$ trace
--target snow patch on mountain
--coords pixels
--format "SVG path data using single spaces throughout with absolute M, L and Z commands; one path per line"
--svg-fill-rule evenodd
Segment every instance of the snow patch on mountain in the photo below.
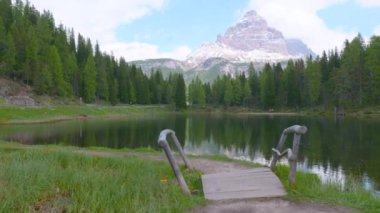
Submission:
M 210 58 L 224 58 L 234 63 L 241 62 L 270 63 L 284 61 L 290 59 L 305 57 L 311 54 L 315 55 L 302 41 L 295 39 L 285 39 L 281 32 L 268 26 L 267 22 L 254 11 L 249 11 L 233 26 L 228 28 L 224 35 L 218 35 L 217 39 L 215 43 L 204 44 L 199 48 L 194 51 L 187 57 L 187 61 L 193 64 L 199 63 Z

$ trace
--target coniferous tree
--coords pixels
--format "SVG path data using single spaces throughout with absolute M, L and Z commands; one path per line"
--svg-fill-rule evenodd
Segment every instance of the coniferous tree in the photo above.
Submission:
M 264 68 L 260 77 L 261 96 L 261 100 L 263 104 L 264 108 L 270 108 L 274 107 L 275 103 L 275 87 L 274 76 L 272 68 L 269 64 L 266 64 Z
M 369 72 L 371 76 L 374 76 L 369 80 L 371 80 L 370 85 L 372 89 L 370 94 L 369 95 L 370 103 L 375 104 L 379 104 L 380 102 L 380 36 L 373 36 L 369 44 L 367 49 L 367 53 L 365 59 L 365 65 L 368 69 Z
M 129 81 L 127 71 L 128 73 L 128 66 L 126 62 L 123 58 L 121 58 L 119 63 L 118 70 L 118 76 L 119 88 L 119 92 L 120 102 L 123 103 L 127 103 L 129 102 L 128 81 Z
M 51 94 L 61 96 L 66 96 L 68 93 L 68 86 L 64 79 L 63 73 L 63 69 L 60 57 L 57 50 L 55 46 L 51 46 L 49 56 L 50 60 L 49 61 L 49 69 L 51 70 L 52 74 L 52 81 L 54 86 L 50 92 Z
M 5 65 L 3 66 L 2 67 L 4 74 L 9 77 L 11 72 L 12 72 L 16 63 L 16 48 L 14 44 L 12 35 L 9 32 L 7 36 L 7 41 L 6 52 L 3 59 L 4 59 Z
M 0 17 L 2 20 L 5 31 L 9 31 L 13 21 L 13 10 L 12 1 L 10 0 L 0 0 Z
M 203 86 L 205 93 L 205 100 L 207 104 L 211 104 L 212 102 L 212 92 L 210 83 L 205 83 Z
M 237 106 L 241 104 L 242 100 L 242 88 L 240 79 L 237 76 L 237 78 L 231 81 L 232 85 L 232 86 L 233 95 L 232 104 Z
M 189 86 L 189 102 L 191 105 L 195 105 L 204 106 L 206 102 L 206 99 L 203 85 L 201 81 L 198 76 L 196 78 L 192 80 Z
M 291 60 L 289 60 L 284 72 L 285 78 L 285 85 L 286 97 L 286 102 L 288 107 L 295 107 L 297 103 L 297 93 L 296 78 L 295 73 L 294 62 Z
M 282 106 L 285 100 L 286 100 L 284 90 L 283 74 L 283 70 L 281 65 L 282 64 L 278 63 L 273 67 L 274 76 L 275 94 L 275 105 L 280 107 L 281 106 Z
M 176 87 L 175 94 L 175 104 L 176 108 L 181 109 L 186 109 L 186 88 L 184 79 L 182 74 L 178 74 L 177 77 Z
M 96 89 L 96 68 L 94 59 L 92 55 L 89 55 L 86 62 L 83 72 L 82 79 L 83 91 L 82 96 L 83 94 L 83 99 L 86 103 L 90 103 L 94 101 L 96 97 L 95 95 Z
M 8 50 L 7 36 L 6 29 L 5 29 L 3 21 L 1 15 L 0 17 L 0 74 L 3 75 L 6 73 L 6 69 L 7 63 L 5 60 L 6 55 Z
M 260 102 L 260 87 L 259 78 L 257 73 L 254 67 L 252 62 L 251 62 L 248 69 L 249 77 L 248 82 L 249 80 L 250 91 L 251 89 L 252 103 L 253 105 L 258 106 Z
M 242 91 L 241 103 L 243 106 L 247 106 L 249 101 L 251 97 L 251 92 L 248 80 L 245 76 L 244 72 L 241 76 L 240 74 L 240 79 Z
M 350 42 L 346 41 L 344 49 L 342 55 L 342 63 L 340 69 L 340 74 L 344 76 L 348 75 L 349 80 L 350 78 L 350 85 L 349 89 L 340 92 L 348 93 L 347 94 L 350 99 L 345 102 L 350 106 L 356 105 L 360 106 L 363 104 L 365 93 L 365 89 L 369 83 L 367 73 L 364 67 L 364 46 L 362 38 L 360 34 Z
M 317 61 L 312 61 L 311 57 L 310 59 L 309 57 L 307 61 L 306 72 L 306 80 L 307 78 L 308 91 L 310 99 L 311 105 L 314 106 L 316 105 L 319 99 L 320 94 L 321 80 L 321 74 L 319 64 Z
M 38 67 L 38 45 L 36 36 L 34 30 L 34 28 L 30 27 L 27 33 L 27 37 L 28 41 L 25 48 L 25 60 L 23 69 L 25 73 L 24 75 L 26 83 L 27 84 L 32 84 L 34 79 L 36 78 L 35 74 L 36 75 Z
M 231 106 L 231 105 L 233 101 L 234 96 L 233 92 L 233 88 L 230 77 L 228 76 L 224 76 L 223 79 L 224 86 L 223 101 L 224 105 L 227 107 Z

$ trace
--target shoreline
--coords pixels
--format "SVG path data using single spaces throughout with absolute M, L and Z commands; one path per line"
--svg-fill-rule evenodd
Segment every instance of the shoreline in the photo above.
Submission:
M 347 210 L 354 209 L 370 212 L 378 210 L 380 206 L 380 199 L 371 196 L 366 192 L 358 188 L 357 185 L 350 185 L 342 191 L 340 186 L 332 184 L 323 184 L 317 176 L 311 173 L 297 172 L 297 185 L 295 189 L 291 189 L 287 184 L 289 168 L 281 165 L 276 168 L 275 172 L 283 184 L 288 194 L 283 200 L 287 204 L 291 203 L 304 205 L 306 207 L 314 207 L 312 206 L 335 208 Z M 109 159 L 120 160 L 120 162 L 125 162 L 124 158 L 133 159 L 140 159 L 145 162 L 158 161 L 165 158 L 162 152 L 152 153 L 148 150 L 119 150 L 98 148 L 88 148 L 68 147 L 56 145 L 38 145 L 32 146 L 0 141 L 0 151 L 4 156 L 4 162 L 14 154 L 11 153 L 23 153 L 28 154 L 24 156 L 33 157 L 27 163 L 33 165 L 43 159 L 49 158 L 50 155 L 57 156 L 50 159 L 57 161 L 58 167 L 53 168 L 64 168 L 60 172 L 65 172 L 65 168 L 69 166 L 76 166 L 75 160 L 69 159 L 76 156 L 87 159 L 92 158 L 98 162 L 105 161 L 109 162 Z M 217 157 L 209 159 L 198 156 L 194 158 L 190 156 L 190 160 L 197 161 L 215 161 L 221 164 L 239 164 L 239 166 L 256 166 L 245 162 Z M 190 208 L 194 210 L 199 210 L 206 209 L 216 204 L 208 201 L 205 205 L 196 204 Z M 82 168 L 86 170 L 98 165 L 104 165 L 103 164 L 90 164 Z M 149 172 L 150 170 L 142 166 L 137 169 Z M 171 169 L 166 169 L 167 175 L 172 175 Z M 75 192 L 73 191 L 66 197 L 72 200 L 71 194 Z M 166 176 L 162 174 L 154 179 L 161 178 Z M 256 200 L 254 203 L 260 204 L 261 200 Z M 102 182 L 96 182 L 96 185 L 105 183 Z M 71 182 L 66 186 L 70 189 Z M 17 158 L 23 164 L 22 158 Z M 44 158 L 38 157 L 44 154 Z M 37 196 L 33 198 L 39 200 Z M 187 203 L 187 199 L 182 202 Z M 34 154 L 37 158 L 33 158 Z M 22 152 L 17 151 L 22 149 Z

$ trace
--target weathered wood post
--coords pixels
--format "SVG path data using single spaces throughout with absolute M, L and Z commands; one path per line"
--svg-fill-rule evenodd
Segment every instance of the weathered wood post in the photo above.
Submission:
M 270 167 L 272 171 L 273 171 L 277 161 L 282 156 L 287 152 L 288 156 L 288 160 L 290 167 L 289 178 L 289 182 L 290 186 L 294 186 L 296 173 L 298 157 L 299 147 L 301 136 L 307 132 L 307 127 L 305 126 L 295 125 L 285 129 L 282 133 L 280 140 L 277 146 L 278 147 L 272 149 L 273 153 L 273 158 Z M 290 134 L 294 132 L 293 145 L 292 149 L 286 149 L 285 151 L 281 152 L 283 146 L 286 140 L 288 134 Z
M 189 195 L 191 194 L 189 189 L 179 168 L 177 163 L 176 162 L 169 145 L 166 138 L 170 134 L 176 145 L 183 160 L 187 167 L 187 168 L 192 169 L 192 167 L 190 163 L 186 157 L 178 140 L 176 136 L 174 131 L 169 129 L 166 129 L 162 131 L 161 132 L 158 139 L 158 143 L 164 150 L 166 155 L 175 175 L 180 186 L 182 190 L 185 194 Z

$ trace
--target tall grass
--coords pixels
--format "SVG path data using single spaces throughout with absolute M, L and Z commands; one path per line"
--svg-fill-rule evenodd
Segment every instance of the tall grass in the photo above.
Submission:
M 328 183 L 322 183 L 317 175 L 310 173 L 297 172 L 296 179 L 296 183 L 294 188 L 291 188 L 288 183 L 289 166 L 277 165 L 275 172 L 285 187 L 288 193 L 288 198 L 294 200 L 303 200 L 320 202 L 346 206 L 360 210 L 364 212 L 380 212 L 380 198 L 376 197 L 370 192 L 363 189 L 358 180 L 352 177 L 348 177 L 343 187 L 341 184 L 332 182 Z
M 169 166 L 160 162 L 139 159 L 134 157 L 116 158 L 85 156 L 68 152 L 63 149 L 59 150 L 34 149 L 0 148 L 0 212 L 60 211 L 89 212 L 182 212 L 190 209 L 205 202 L 203 196 L 185 196 L 181 191 Z M 190 181 L 189 185 L 195 185 L 191 182 L 199 181 L 199 177 Z M 166 178 L 167 182 L 159 181 Z

